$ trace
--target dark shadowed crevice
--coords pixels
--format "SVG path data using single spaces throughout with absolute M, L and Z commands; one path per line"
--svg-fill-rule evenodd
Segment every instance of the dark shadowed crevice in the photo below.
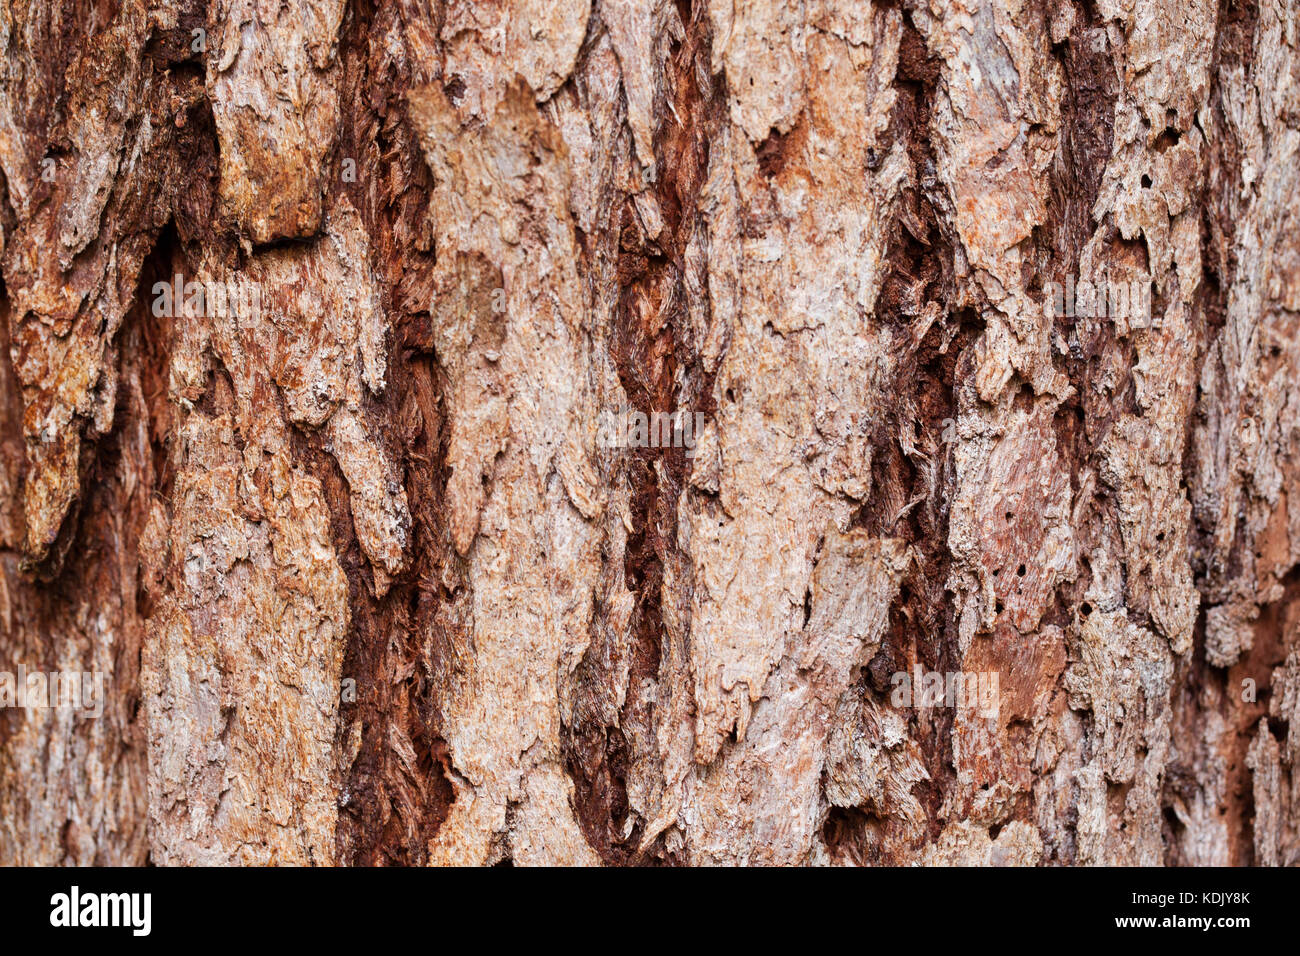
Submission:
M 1216 667 L 1206 659 L 1206 613 L 1222 600 L 1230 582 L 1255 575 L 1248 549 L 1266 546 L 1249 536 L 1242 511 L 1228 555 L 1221 554 L 1217 539 L 1217 516 L 1194 507 L 1188 540 L 1195 583 L 1201 597 L 1193 655 L 1175 674 L 1175 726 L 1200 726 L 1208 701 L 1223 714 L 1230 732 L 1212 753 L 1199 740 L 1175 765 L 1162 792 L 1162 803 L 1177 817 L 1177 808 L 1198 797 L 1212 803 L 1226 831 L 1229 865 L 1255 865 L 1253 776 L 1245 760 L 1262 718 L 1267 715 L 1272 672 L 1287 657 L 1288 637 L 1299 624 L 1292 610 L 1300 596 L 1300 575 L 1294 567 L 1282 578 L 1283 600 L 1260 606 L 1258 619 L 1252 623 L 1253 645 L 1229 668 Z M 1194 381 L 1201 382 L 1206 362 L 1222 362 L 1215 346 L 1227 323 L 1229 290 L 1239 281 L 1236 247 L 1237 225 L 1242 214 L 1242 172 L 1245 146 L 1239 141 L 1225 101 L 1224 78 L 1237 70 L 1252 71 L 1259 5 L 1251 0 L 1220 0 L 1210 73 L 1211 87 L 1207 107 L 1195 120 L 1206 140 L 1205 175 L 1199 190 L 1202 274 L 1193 309 L 1197 319 Z M 1197 470 L 1207 467 L 1195 455 L 1195 429 L 1226 427 L 1210 422 L 1217 402 L 1226 402 L 1230 413 L 1238 400 L 1225 395 L 1205 395 L 1198 383 L 1195 412 L 1189 416 L 1182 469 L 1184 489 L 1196 489 L 1203 481 Z M 1227 773 L 1223 794 L 1197 791 L 1207 782 L 1197 778 L 1192 767 L 1221 764 Z M 1166 841 L 1166 865 L 1187 863 L 1178 841 Z M 1246 679 L 1254 682 L 1256 700 L 1243 692 Z
M 664 67 L 674 76 L 665 86 L 672 105 L 657 103 L 654 145 L 657 174 L 653 187 L 664 221 L 663 231 L 654 239 L 643 235 L 631 197 L 625 198 L 612 219 L 613 235 L 587 237 L 584 244 L 612 245 L 621 292 L 609 348 L 630 408 L 645 413 L 713 414 L 713 376 L 704 372 L 692 350 L 684 271 L 687 244 L 696 230 L 703 228 L 697 205 L 707 173 L 709 133 L 722 118 L 723 101 L 716 91 L 709 99 L 700 92 L 697 76 L 710 68 L 709 25 L 697 9 Z M 610 653 L 602 636 L 596 635 L 572 681 L 582 695 L 590 687 L 594 699 L 574 707 L 578 719 L 562 733 L 565 765 L 574 783 L 575 809 L 586 839 L 608 863 L 669 862 L 659 839 L 641 854 L 642 822 L 627 828 L 626 777 L 631 761 L 654 755 L 632 753 L 630 740 L 620 728 L 630 720 L 653 725 L 653 713 L 630 712 L 645 705 L 630 693 L 621 715 L 611 713 L 595 698 L 614 681 L 607 667 L 620 656 Z M 662 608 L 665 563 L 677 550 L 677 506 L 692 465 L 683 447 L 625 449 L 624 458 L 630 494 L 631 526 L 627 539 L 623 574 L 636 603 L 630 624 L 629 688 L 658 679 L 666 636 Z
M 389 325 L 387 387 L 365 410 L 392 460 L 399 463 L 412 521 L 406 549 L 412 563 L 379 599 L 371 587 L 373 576 L 354 530 L 348 485 L 320 434 L 295 428 L 295 455 L 320 479 L 330 512 L 332 538 L 348 581 L 350 621 L 341 678 L 355 684 L 355 700 L 342 699 L 336 752 L 340 755 L 340 793 L 336 841 L 338 861 L 355 865 L 422 865 L 454 798 L 436 688 L 442 664 L 439 609 L 447 602 L 445 562 L 450 560 L 444 510 L 447 438 L 442 379 L 433 354 L 427 280 L 433 261 L 424 214 L 432 184 L 413 129 L 406 120 L 404 95 L 413 78 L 383 39 L 403 13 L 396 8 L 351 2 L 340 33 L 341 115 L 338 146 L 330 158 L 326 190 L 344 196 L 361 215 L 371 247 L 371 265 L 381 284 Z
M 144 715 L 141 708 L 140 661 L 149 617 L 159 585 L 148 580 L 140 544 L 152 510 L 169 482 L 168 448 L 172 411 L 166 387 L 170 358 L 170 319 L 152 314 L 150 288 L 169 269 L 177 250 L 175 232 L 164 230 L 141 269 L 132 306 L 125 315 L 109 357 L 118 376 L 112 430 L 85 445 L 82 456 L 81 495 L 60 530 L 71 558 L 47 568 L 48 576 L 36 579 L 17 570 L 23 531 L 23 478 L 22 398 L 10 360 L 8 300 L 0 310 L 0 423 L 6 504 L 0 553 L 9 610 L 19 627 L 0 629 L 0 670 L 66 667 L 69 653 L 85 667 L 107 665 L 106 697 L 101 721 L 76 724 L 68 748 L 82 748 L 123 782 L 114 798 L 127 802 L 145 799 L 148 768 Z M 79 853 L 87 821 L 70 819 L 62 826 L 61 850 L 64 863 L 143 863 L 147 853 L 147 819 L 143 814 L 112 834 L 99 833 L 92 860 Z M 114 635 L 111 645 L 97 647 L 76 612 L 91 600 L 102 626 Z M 22 710 L 0 709 L 0 748 L 27 717 Z M 10 790 L 10 782 L 0 778 L 0 790 Z M 45 781 L 59 787 L 68 781 Z
M 945 585 L 952 559 L 947 547 L 956 411 L 955 384 L 971 372 L 962 358 L 983 328 L 973 310 L 955 308 L 954 249 L 935 204 L 939 199 L 930 123 L 941 66 L 905 10 L 894 89 L 898 95 L 877 157 L 902 144 L 911 168 L 889 224 L 885 274 L 870 322 L 893 330 L 904 345 L 890 394 L 897 397 L 873 423 L 870 495 L 853 516 L 852 525 L 876 537 L 902 538 L 918 557 L 891 607 L 881 647 L 856 684 L 857 692 L 890 710 L 891 676 L 917 665 L 926 670 L 955 671 L 959 658 L 956 621 Z M 908 860 L 913 850 L 942 832 L 944 796 L 954 789 L 951 712 L 940 707 L 924 720 L 917 709 L 909 712 L 910 732 L 929 777 L 911 788 L 925 815 L 924 827 L 911 836 L 864 809 L 831 811 L 822 834 L 831 852 L 863 863 L 886 864 Z M 902 446 L 902 434 L 914 434 L 913 449 Z

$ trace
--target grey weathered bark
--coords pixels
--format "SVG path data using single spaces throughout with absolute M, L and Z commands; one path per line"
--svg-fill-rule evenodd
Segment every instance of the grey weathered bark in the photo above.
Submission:
M 0 709 L 0 863 L 1259 863 L 1300 863 L 1300 92 L 1298 0 L 569 0 L 7 2 L 0 4 L 0 234 L 3 256 L 0 386 L 0 671 L 100 671 L 108 678 L 102 718 L 49 708 Z M 896 675 L 920 671 L 998 676 L 996 716 L 965 706 L 908 706 Z M 600 426 L 621 409 L 687 415 L 691 447 L 611 446 Z M 1134 304 L 1051 309 L 1056 284 L 1150 290 L 1150 317 Z M 229 294 L 197 300 L 158 304 L 175 277 Z

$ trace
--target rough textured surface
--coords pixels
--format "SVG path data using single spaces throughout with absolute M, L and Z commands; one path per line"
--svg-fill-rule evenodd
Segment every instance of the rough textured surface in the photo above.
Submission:
M 101 671 L 107 700 L 98 720 L 60 709 L 0 708 L 0 863 L 1300 864 L 1300 3 L 1295 0 L 407 0 L 2 2 L 0 30 L 0 669 Z M 895 695 L 900 675 L 997 675 L 993 711 Z M 689 441 L 602 442 L 600 417 L 626 409 L 700 422 Z M 1053 308 L 1054 290 L 1100 281 L 1143 291 L 1151 309 Z

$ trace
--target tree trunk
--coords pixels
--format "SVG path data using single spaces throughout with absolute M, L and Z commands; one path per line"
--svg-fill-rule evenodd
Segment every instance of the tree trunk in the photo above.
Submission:
M 595 0 L 300 0 L 285 4 L 232 0 L 5 0 L 0 6 L 0 241 L 3 245 L 0 393 L 0 671 L 102 673 L 102 712 L 31 705 L 0 709 L 0 864 L 758 863 L 1296 864 L 1300 847 L 1300 0 Z

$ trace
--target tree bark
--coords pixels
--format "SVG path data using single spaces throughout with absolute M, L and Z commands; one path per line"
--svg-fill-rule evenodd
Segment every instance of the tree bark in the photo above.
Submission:
M 745 863 L 1294 864 L 1300 861 L 1300 79 L 1300 0 L 405 0 L 7 1 L 0 3 L 0 337 L 0 670 L 101 672 L 106 680 L 102 717 L 42 706 L 0 708 L 0 864 Z M 996 680 L 993 708 L 899 694 L 928 680 Z M 652 432 L 604 430 L 644 413 Z

